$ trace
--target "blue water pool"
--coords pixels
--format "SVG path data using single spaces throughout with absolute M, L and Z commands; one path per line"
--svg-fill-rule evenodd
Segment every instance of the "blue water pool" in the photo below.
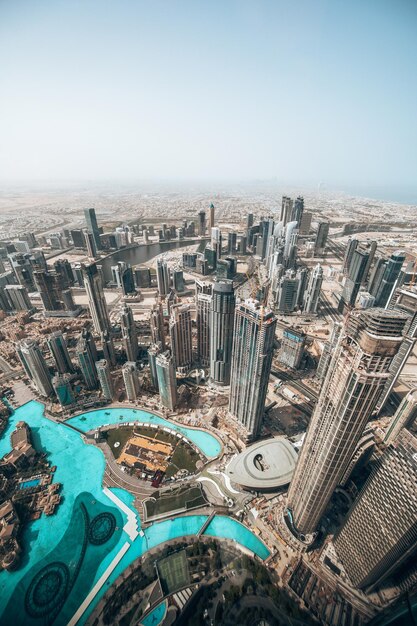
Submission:
M 221 445 L 218 439 L 209 433 L 196 429 L 184 427 L 153 414 L 139 409 L 119 408 L 115 409 L 103 409 L 91 411 L 75 417 L 68 420 L 68 423 L 78 428 L 84 432 L 91 431 L 106 425 L 122 424 L 128 422 L 139 421 L 148 424 L 155 424 L 168 427 L 179 432 L 195 444 L 207 457 L 214 458 L 221 452 Z
M 30 488 L 39 485 L 41 481 L 41 479 L 34 479 L 30 480 L 23 481 L 19 484 L 19 488 L 21 489 Z
M 141 626 L 157 626 L 161 623 L 165 616 L 167 608 L 167 601 L 163 601 L 144 618 L 140 622 Z
M 124 507 L 130 508 L 137 517 L 137 526 L 140 531 L 140 520 L 133 505 L 134 497 L 123 489 L 110 489 L 120 501 L 119 505 L 103 492 L 102 482 L 105 466 L 104 456 L 98 448 L 85 444 L 80 434 L 66 426 L 45 418 L 42 403 L 32 401 L 16 410 L 9 420 L 8 425 L 0 440 L 0 457 L 11 450 L 10 435 L 19 420 L 26 421 L 31 428 L 34 447 L 47 453 L 49 462 L 57 467 L 53 480 L 62 484 L 62 502 L 51 517 L 43 516 L 26 527 L 22 539 L 24 556 L 19 568 L 13 572 L 0 571 L 0 623 L 14 622 L 14 626 L 34 626 L 40 622 L 33 617 L 35 609 L 30 606 L 31 592 L 44 574 L 55 569 L 62 580 L 69 578 L 71 585 L 62 588 L 71 589 L 52 621 L 55 626 L 67 626 L 91 589 L 96 589 L 95 594 L 76 624 L 83 625 L 102 596 L 131 563 L 150 549 L 171 539 L 197 534 L 207 519 L 206 515 L 191 515 L 153 524 L 131 541 L 123 529 L 127 516 Z M 269 554 L 266 546 L 243 525 L 228 517 L 216 516 L 206 530 L 206 534 L 222 538 L 228 538 L 240 543 L 264 560 Z M 87 431 L 97 426 L 97 415 L 92 426 L 90 416 L 86 413 L 86 422 L 81 421 Z M 106 571 L 119 554 L 119 560 L 110 573 Z M 125 413 L 125 421 L 134 421 L 134 417 Z M 86 541 L 86 549 L 83 553 L 82 541 Z M 157 418 L 171 427 L 171 422 Z M 144 622 L 145 626 L 153 626 L 152 622 Z M 210 434 L 202 433 L 217 442 Z M 196 434 L 192 429 L 184 429 Z M 121 414 L 118 408 L 116 417 Z

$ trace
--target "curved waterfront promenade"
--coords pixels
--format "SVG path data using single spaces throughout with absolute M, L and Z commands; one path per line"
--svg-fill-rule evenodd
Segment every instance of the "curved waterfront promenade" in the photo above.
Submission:
M 145 410 L 122 406 L 114 408 L 97 409 L 79 414 L 66 420 L 67 423 L 86 433 L 106 426 L 125 425 L 136 422 L 148 425 L 156 425 L 170 429 L 178 432 L 195 444 L 203 453 L 206 457 L 211 459 L 216 457 L 220 454 L 222 447 L 220 440 L 213 434 L 199 428 L 188 426 L 184 426 L 178 422 L 172 421 L 157 414 Z
M 5 616 L 16 625 L 32 626 L 40 621 L 34 618 L 36 606 L 28 613 L 33 596 L 28 597 L 38 580 L 48 576 L 50 568 L 57 567 L 56 562 L 66 573 L 67 581 L 62 594 L 51 599 L 51 613 L 54 625 L 83 624 L 101 597 L 130 564 L 150 549 L 172 539 L 197 534 L 207 520 L 208 515 L 191 515 L 153 524 L 144 531 L 140 530 L 140 518 L 132 505 L 133 496 L 121 489 L 103 490 L 102 482 L 105 466 L 104 456 L 97 447 L 85 444 L 80 433 L 62 423 L 53 422 L 45 417 L 43 404 L 33 401 L 16 410 L 0 440 L 0 456 L 10 451 L 10 435 L 19 420 L 26 421 L 31 428 L 35 446 L 45 451 L 51 464 L 57 466 L 55 481 L 62 483 L 63 500 L 54 517 L 43 516 L 26 528 L 23 539 L 25 553 L 21 568 L 12 573 L 4 572 L 0 573 L 0 623 L 4 622 Z M 252 532 L 235 520 L 224 516 L 215 516 L 203 534 L 232 539 L 263 559 L 269 555 L 268 549 Z M 103 516 L 117 521 L 102 547 L 92 546 L 90 537 L 95 520 Z M 87 432 L 99 426 L 100 419 L 95 410 L 93 415 L 86 413 L 69 420 L 79 420 L 74 424 Z M 196 432 L 148 413 L 153 423 L 169 422 L 167 427 Z M 202 433 L 207 436 L 199 440 L 200 445 L 218 446 L 220 452 L 220 443 L 208 433 Z M 112 409 L 116 411 L 115 420 L 127 409 Z M 85 524 L 78 521 L 83 510 Z M 209 447 L 205 451 L 214 453 L 217 449 Z M 129 422 L 127 414 L 123 423 Z M 85 546 L 81 552 L 76 547 Z

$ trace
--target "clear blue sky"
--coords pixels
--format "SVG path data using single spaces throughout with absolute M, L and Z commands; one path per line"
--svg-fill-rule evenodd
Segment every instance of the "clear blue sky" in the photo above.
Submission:
M 347 185 L 417 186 L 417 0 L 273 0 L 269 1 L 221 0 L 0 0 L 0 180 L 152 179 L 189 180 L 231 179 L 246 180 L 275 178 L 285 183 Z

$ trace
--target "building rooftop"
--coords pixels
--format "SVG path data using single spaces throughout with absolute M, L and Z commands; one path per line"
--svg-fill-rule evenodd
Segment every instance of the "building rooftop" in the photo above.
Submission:
M 297 460 L 297 454 L 294 448 L 286 438 L 281 436 L 264 441 L 258 442 L 248 447 L 245 451 L 233 458 L 226 469 L 226 473 L 232 481 L 244 487 L 260 490 L 273 490 L 288 484 L 291 480 Z

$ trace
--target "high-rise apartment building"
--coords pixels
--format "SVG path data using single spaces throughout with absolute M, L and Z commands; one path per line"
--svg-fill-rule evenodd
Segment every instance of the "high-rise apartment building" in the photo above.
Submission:
M 206 232 L 206 213 L 204 210 L 200 210 L 198 216 L 198 233 L 200 236 L 204 236 Z
M 391 362 L 399 347 L 406 318 L 402 314 L 381 309 L 369 309 L 364 311 L 353 310 L 346 320 L 329 366 L 298 460 L 295 473 L 291 482 L 288 495 L 288 518 L 293 530 L 301 535 L 306 535 L 316 531 L 322 516 L 336 487 L 339 483 L 350 461 L 368 420 L 374 410 L 386 380 Z
M 127 360 L 134 362 L 137 360 L 139 351 L 136 325 L 133 316 L 132 308 L 125 304 L 122 306 L 120 321 L 121 319 L 122 341 Z
M 197 336 L 197 358 L 200 364 L 204 367 L 208 367 L 210 364 L 210 310 L 212 295 L 211 296 L 212 287 L 211 283 L 206 283 L 204 291 L 198 291 L 196 282 L 196 314 Z
M 148 350 L 148 356 L 150 376 L 150 380 L 151 384 L 154 389 L 158 390 L 158 381 L 156 363 L 156 358 L 163 350 L 163 345 L 159 340 L 158 342 L 151 344 Z
M 210 327 L 210 382 L 216 385 L 226 386 L 230 384 L 230 373 L 232 352 L 234 319 L 235 309 L 235 298 L 232 280 L 222 280 L 214 283 L 210 306 L 209 329 Z
M 101 334 L 101 332 L 108 331 L 110 332 L 111 326 L 101 278 L 96 263 L 82 266 L 84 282 L 88 298 L 90 311 L 93 322 L 94 328 L 97 334 Z
M 87 226 L 87 230 L 93 237 L 96 250 L 101 250 L 100 232 L 97 221 L 95 210 L 94 208 L 88 208 L 84 209 L 84 213 L 86 221 Z
M 368 251 L 357 247 L 354 251 L 349 266 L 348 273 L 339 303 L 338 310 L 343 313 L 346 307 L 352 307 L 354 306 L 361 286 L 365 278 L 365 270 L 368 264 L 369 255 Z
M 333 326 L 331 334 L 329 340 L 325 342 L 321 356 L 317 367 L 316 376 L 319 379 L 323 381 L 327 373 L 330 363 L 333 356 L 333 353 L 336 347 L 342 327 L 342 324 L 339 322 L 335 322 Z
M 135 362 L 128 361 L 123 365 L 122 372 L 124 382 L 126 390 L 127 399 L 131 402 L 135 402 L 139 399 L 140 391 L 139 374 Z
M 299 228 L 303 214 L 304 210 L 304 198 L 300 196 L 298 196 L 294 202 L 291 217 L 291 221 L 296 221 L 297 223 L 297 228 Z
M 283 222 L 283 225 L 286 226 L 288 222 L 292 221 L 291 220 L 292 213 L 293 209 L 293 202 L 291 198 L 283 195 L 282 200 L 282 204 L 281 208 L 280 221 Z
M 96 362 L 96 366 L 97 374 L 101 389 L 104 397 L 108 400 L 112 400 L 114 396 L 114 388 L 110 370 L 109 364 L 105 358 Z
M 165 345 L 165 333 L 164 316 L 162 303 L 159 302 L 152 307 L 150 315 L 150 325 L 152 341 L 154 343 L 161 342 L 164 349 Z
M 52 379 L 52 385 L 55 392 L 57 398 L 59 402 L 62 407 L 68 406 L 74 403 L 75 399 L 73 394 L 68 374 L 63 374 L 57 373 Z
M 56 364 L 57 369 L 60 374 L 72 373 L 74 369 L 63 334 L 59 331 L 55 331 L 48 336 L 47 344 Z
M 346 276 L 348 274 L 353 255 L 359 243 L 360 242 L 356 239 L 349 239 L 346 247 L 345 252 L 343 264 L 343 272 Z
M 386 578 L 390 576 L 407 560 L 417 554 L 417 438 L 404 429 L 378 460 L 364 487 L 351 508 L 343 526 L 334 541 L 334 547 L 352 583 L 357 587 L 371 591 Z
M 101 341 L 103 354 L 103 358 L 108 361 L 108 363 L 113 367 L 116 363 L 116 353 L 114 345 L 113 336 L 107 331 L 102 332 L 100 337 Z
M 97 388 L 98 381 L 95 363 L 97 360 L 97 352 L 93 338 L 89 332 L 85 331 L 80 337 L 76 346 L 76 352 L 77 358 L 86 387 L 90 390 Z
M 32 339 L 28 339 L 18 342 L 16 347 L 18 356 L 28 376 L 35 386 L 40 395 L 44 397 L 50 396 L 53 390 L 51 382 L 51 378 L 49 370 L 38 344 Z
M 281 343 L 281 347 L 278 356 L 279 362 L 290 368 L 295 370 L 299 368 L 304 354 L 304 348 L 306 339 L 306 335 L 304 333 L 291 328 L 292 329 L 284 329 Z
M 169 351 L 159 354 L 156 358 L 156 364 L 159 392 L 162 405 L 171 410 L 174 410 L 177 404 L 177 388 L 175 370 L 175 366 L 173 358 Z
M 387 263 L 383 274 L 378 284 L 373 285 L 370 293 L 375 296 L 375 306 L 381 307 L 385 307 L 389 300 L 396 281 L 401 271 L 405 258 L 405 252 L 398 250 L 392 254 Z
M 310 275 L 309 281 L 307 289 L 305 293 L 304 302 L 304 311 L 307 313 L 316 313 L 317 311 L 319 300 L 322 282 L 323 282 L 323 269 L 319 263 L 313 270 Z
M 277 320 L 274 314 L 252 299 L 236 305 L 234 324 L 230 390 L 229 411 L 245 428 L 249 439 L 256 438 L 260 433 L 272 360 L 276 324 Z
M 417 341 L 417 288 L 414 286 L 403 286 L 396 290 L 394 295 L 391 299 L 389 309 L 399 311 L 407 315 L 408 319 L 404 329 L 403 340 L 399 349 L 391 365 L 388 378 L 385 384 L 383 392 L 377 405 L 378 409 L 382 409 L 387 401 L 406 363 L 410 356 Z
M 232 255 L 236 253 L 237 241 L 237 233 L 232 231 L 228 233 L 228 246 L 227 251 L 229 255 Z
M 417 416 L 417 388 L 414 388 L 403 398 L 386 431 L 384 439 L 384 443 L 388 445 L 396 440 L 401 430 L 413 424 Z
M 215 208 L 213 203 L 210 204 L 209 213 L 209 227 L 210 229 L 214 227 L 215 223 Z
M 21 285 L 7 285 L 4 287 L 4 291 L 10 303 L 12 309 L 16 311 L 29 311 L 34 308 L 32 304 L 29 299 L 27 289 Z
M 299 280 L 295 277 L 295 272 L 294 272 L 284 276 L 279 280 L 276 297 L 276 310 L 283 314 L 287 314 L 293 312 L 297 304 L 297 296 L 299 284 Z
M 309 212 L 303 212 L 299 228 L 299 235 L 302 236 L 308 236 L 310 233 L 313 214 Z
M 316 257 L 323 254 L 327 242 L 329 231 L 330 226 L 329 222 L 319 222 L 314 246 L 314 253 Z
M 191 307 L 186 304 L 177 304 L 172 307 L 169 325 L 169 329 L 171 341 L 171 349 L 173 359 L 178 372 L 187 374 L 192 365 L 193 358 L 192 353 L 192 332 Z
M 156 274 L 157 280 L 157 285 L 158 291 L 160 296 L 165 296 L 169 293 L 170 287 L 170 277 L 169 268 L 166 262 L 162 259 L 158 259 L 157 262 Z

